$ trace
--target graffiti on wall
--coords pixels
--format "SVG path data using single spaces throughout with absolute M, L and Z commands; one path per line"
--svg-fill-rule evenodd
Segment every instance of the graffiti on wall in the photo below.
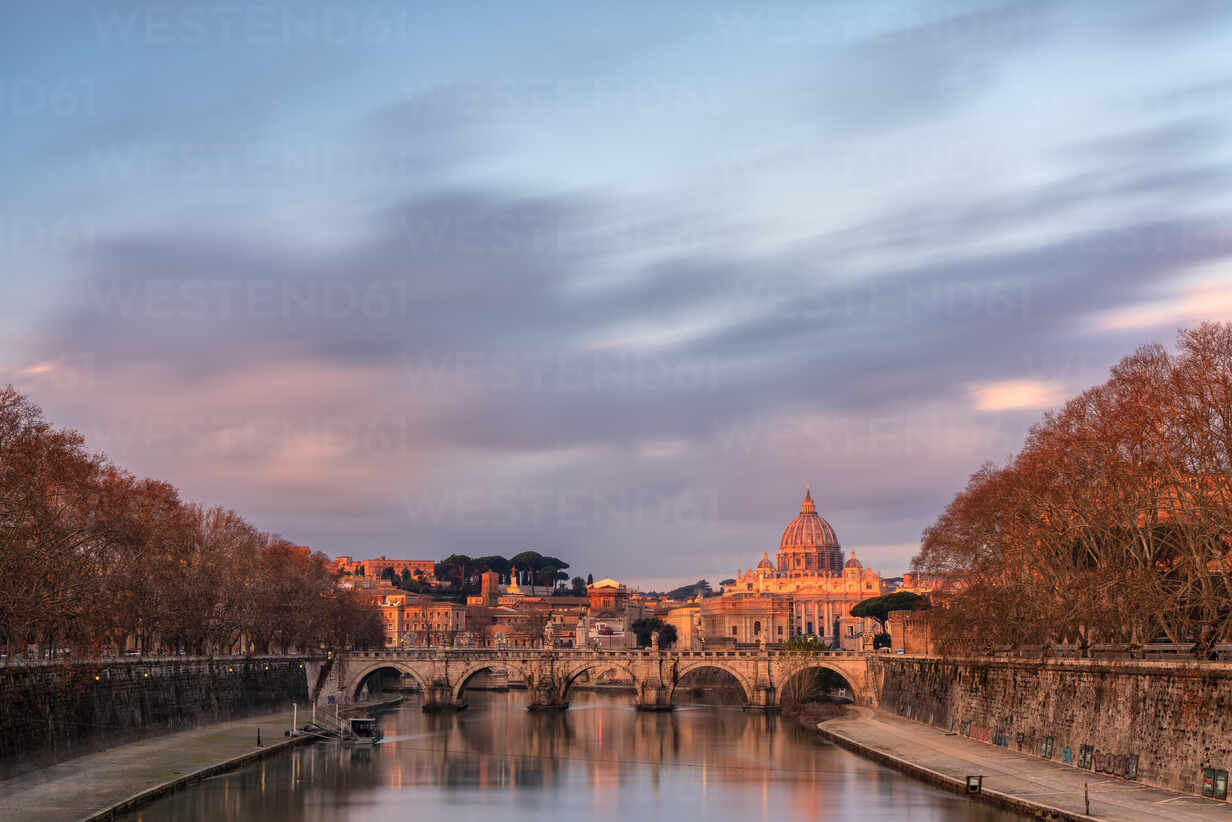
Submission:
M 1040 754 L 1041 757 L 1047 759 L 1052 759 L 1053 754 L 1054 738 L 1051 736 L 1047 736 L 1041 741 Z
M 1120 754 L 1109 752 L 1102 752 L 1097 750 L 1092 753 L 1092 770 L 1135 781 L 1138 775 L 1139 757 L 1135 754 Z
M 1094 750 L 1092 745 L 1080 745 L 1077 767 L 1081 769 L 1091 769 Z
M 1203 796 L 1219 799 L 1226 799 L 1228 794 L 1228 786 L 1229 776 L 1228 771 L 1208 768 L 1203 770 L 1202 792 Z
M 968 736 L 974 739 L 985 742 L 990 742 L 993 737 L 993 729 L 977 723 L 972 722 L 968 723 L 969 731 Z
M 1092 744 L 1079 745 L 1076 763 L 1071 747 L 1065 746 L 1060 753 L 1064 764 L 1136 781 L 1139 775 L 1139 755 L 1097 750 Z M 969 720 L 961 726 L 961 731 L 966 737 L 1008 748 L 1010 740 L 1010 731 L 1002 727 L 991 728 Z M 1039 756 L 1046 759 L 1053 759 L 1055 740 L 1053 736 L 1044 736 L 1039 743 Z M 1226 795 L 1228 778 L 1226 772 L 1209 771 L 1212 792 L 1217 791 L 1217 774 L 1222 773 L 1222 789 Z M 1027 742 L 1027 736 L 1022 732 L 1015 732 L 1014 741 L 1020 751 Z

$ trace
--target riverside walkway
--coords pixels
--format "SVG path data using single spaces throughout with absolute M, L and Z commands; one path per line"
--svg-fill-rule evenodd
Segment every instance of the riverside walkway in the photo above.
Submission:
M 284 738 L 284 731 L 291 726 L 291 711 L 286 710 L 159 736 L 86 755 L 0 782 L 0 818 L 8 822 L 51 822 L 90 819 L 97 813 L 145 792 L 239 758 L 260 756 L 271 750 L 298 741 Z M 256 746 L 259 727 L 265 747 Z
M 942 730 L 868 708 L 855 708 L 850 716 L 820 722 L 817 729 L 833 742 L 940 785 L 950 779 L 963 784 L 967 775 L 983 774 L 983 791 L 991 797 L 999 793 L 1022 809 L 1042 806 L 1064 812 L 1063 818 L 1078 820 L 1096 819 L 1111 822 L 1232 822 L 1232 803 L 1181 794 L 1083 770 L 947 733 Z M 1085 815 L 1084 783 L 1089 784 L 1090 816 Z

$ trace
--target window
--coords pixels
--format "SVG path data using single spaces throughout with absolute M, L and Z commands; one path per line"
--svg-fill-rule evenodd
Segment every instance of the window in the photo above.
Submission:
M 738 635 L 738 627 L 734 625 L 732 627 L 732 635 L 734 636 Z
M 761 625 L 760 621 L 755 621 L 753 627 L 753 633 L 755 636 L 760 635 L 761 631 Z
M 783 634 L 783 626 L 779 625 L 777 630 L 777 634 L 781 637 Z

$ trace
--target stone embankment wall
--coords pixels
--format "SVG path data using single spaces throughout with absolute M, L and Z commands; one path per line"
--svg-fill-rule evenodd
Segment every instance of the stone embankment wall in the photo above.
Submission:
M 964 659 L 893 656 L 875 658 L 871 663 L 882 709 L 990 743 L 1083 768 L 1188 793 L 1203 793 L 1204 778 L 1214 777 L 1216 786 L 1232 767 L 1232 664 L 1133 661 Z
M 284 657 L 240 659 L 186 659 L 170 661 L 119 661 L 26 666 L 14 665 L 0 667 L 0 772 L 10 773 L 102 747 L 129 741 L 153 733 L 184 729 L 198 724 L 288 708 L 294 699 L 305 705 L 308 697 L 304 660 Z M 270 728 L 270 736 L 281 736 L 283 728 Z

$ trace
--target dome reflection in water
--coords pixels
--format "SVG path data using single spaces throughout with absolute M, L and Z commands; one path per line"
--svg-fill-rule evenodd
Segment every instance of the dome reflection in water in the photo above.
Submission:
M 555 819 L 604 820 L 750 820 L 959 820 L 963 822 L 996 822 L 1021 818 L 938 790 L 829 745 L 783 717 L 742 711 L 738 705 L 698 704 L 700 696 L 681 694 L 678 710 L 668 713 L 638 713 L 627 694 L 571 691 L 571 708 L 563 713 L 528 713 L 525 692 L 467 692 L 469 709 L 459 713 L 423 714 L 415 695 L 380 719 L 386 740 L 374 747 L 315 744 L 293 749 L 156 801 L 124 818 L 153 822 L 195 820 L 483 820 L 487 821 Z

